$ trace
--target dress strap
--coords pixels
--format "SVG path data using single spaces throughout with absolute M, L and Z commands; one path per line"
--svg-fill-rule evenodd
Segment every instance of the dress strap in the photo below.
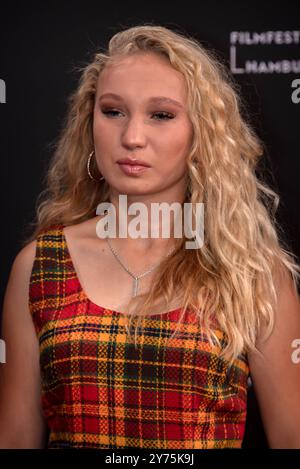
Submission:
M 65 281 L 64 245 L 62 235 L 63 225 L 57 224 L 49 227 L 40 232 L 36 239 L 37 240 L 35 257 L 31 273 L 29 284 L 29 309 L 38 335 L 42 326 L 53 310 L 60 308 L 65 289 L 64 287 Z

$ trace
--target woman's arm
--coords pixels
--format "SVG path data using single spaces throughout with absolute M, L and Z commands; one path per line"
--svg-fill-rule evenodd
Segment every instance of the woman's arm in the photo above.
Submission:
M 29 281 L 35 254 L 36 242 L 35 240 L 20 251 L 14 261 L 10 274 L 4 298 L 2 318 L 1 339 L 5 340 L 6 350 L 6 363 L 0 363 L 0 448 L 42 448 L 46 447 L 47 428 L 43 419 L 41 408 L 41 396 L 39 360 L 39 348 L 38 341 L 28 306 Z
M 276 280 L 276 285 L 278 296 L 278 303 L 276 308 L 274 329 L 268 340 L 263 343 L 259 341 L 256 345 L 263 354 L 263 358 L 252 352 L 248 354 L 250 370 L 254 388 L 258 401 L 267 438 L 271 448 L 300 448 L 300 365 L 295 358 L 295 348 L 291 345 L 295 339 L 300 339 L 300 302 L 299 295 L 294 292 L 291 275 L 286 271 L 281 278 Z

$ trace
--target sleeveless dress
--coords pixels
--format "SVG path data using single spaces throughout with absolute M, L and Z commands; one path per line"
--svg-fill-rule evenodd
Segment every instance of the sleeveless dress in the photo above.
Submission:
M 49 432 L 47 448 L 91 448 L 100 449 L 119 448 L 196 449 L 225 448 L 240 448 L 244 435 L 247 405 L 247 383 L 249 375 L 249 367 L 246 354 L 241 354 L 230 368 L 227 361 L 220 358 L 217 350 L 212 348 L 200 330 L 195 314 L 188 313 L 180 326 L 176 336 L 171 338 L 182 310 L 178 309 L 146 317 L 143 324 L 143 330 L 137 334 L 137 346 L 128 337 L 125 327 L 126 322 L 123 314 L 103 307 L 92 302 L 83 291 L 72 262 L 61 223 L 48 227 L 37 236 L 36 254 L 29 283 L 29 308 L 39 343 L 42 386 L 42 410 Z M 223 333 L 216 329 L 216 335 L 223 340 Z

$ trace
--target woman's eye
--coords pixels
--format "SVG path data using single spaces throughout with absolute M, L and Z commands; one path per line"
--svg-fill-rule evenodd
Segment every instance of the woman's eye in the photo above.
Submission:
M 116 110 L 110 109 L 105 109 L 101 111 L 103 112 L 102 113 L 105 115 L 112 116 L 113 118 L 116 114 L 117 113 L 121 112 Z
M 173 119 L 175 116 L 169 113 L 165 112 L 158 112 L 153 114 L 155 116 L 160 116 L 159 120 L 163 119 L 161 120 Z

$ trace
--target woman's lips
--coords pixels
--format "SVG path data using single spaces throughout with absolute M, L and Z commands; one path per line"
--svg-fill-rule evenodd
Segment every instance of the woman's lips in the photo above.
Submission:
M 127 175 L 134 175 L 142 173 L 148 169 L 150 168 L 147 166 L 131 164 L 122 163 L 118 163 L 119 166 L 123 172 Z

